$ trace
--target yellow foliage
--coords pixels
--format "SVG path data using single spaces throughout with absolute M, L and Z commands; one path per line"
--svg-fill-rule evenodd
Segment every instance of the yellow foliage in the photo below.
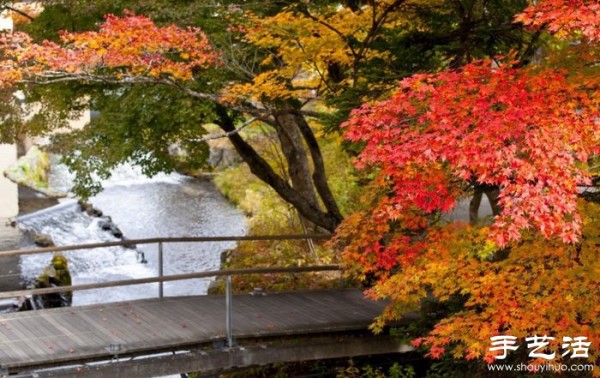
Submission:
M 347 72 L 357 69 L 356 63 L 363 64 L 375 59 L 385 61 L 389 60 L 389 52 L 378 51 L 370 47 L 376 35 L 380 35 L 383 30 L 410 23 L 410 1 L 403 7 L 388 8 L 395 2 L 390 0 L 380 0 L 364 6 L 358 11 L 353 11 L 349 7 L 337 6 L 322 7 L 317 10 L 300 11 L 294 5 L 273 16 L 261 18 L 249 12 L 245 14 L 246 23 L 244 39 L 248 42 L 273 52 L 262 60 L 263 70 L 251 83 L 229 87 L 226 97 L 229 101 L 235 98 L 246 98 L 267 100 L 284 99 L 294 96 L 300 98 L 309 98 L 315 94 L 309 91 L 334 90 L 326 85 L 330 67 L 334 65 L 346 73 L 337 84 L 351 86 L 358 77 Z M 381 23 L 378 29 L 373 29 L 375 20 Z M 423 0 L 414 0 L 417 4 Z

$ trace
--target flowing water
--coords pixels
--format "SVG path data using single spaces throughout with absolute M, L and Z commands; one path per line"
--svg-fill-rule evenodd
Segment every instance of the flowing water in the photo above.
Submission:
M 210 181 L 188 177 L 177 174 L 160 174 L 152 178 L 146 178 L 139 170 L 129 166 L 120 166 L 104 184 L 105 190 L 88 201 L 114 221 L 128 239 L 186 236 L 214 236 L 219 235 L 240 236 L 245 234 L 244 215 L 223 198 Z M 97 282 L 156 276 L 158 271 L 157 245 L 140 245 L 135 248 L 115 247 L 64 252 L 69 262 L 74 285 Z M 99 224 L 104 219 L 91 217 L 80 211 L 78 204 L 73 200 L 67 200 L 54 207 L 18 218 L 20 228 L 50 235 L 58 246 L 119 240 L 109 232 L 102 230 Z M 164 244 L 164 275 L 219 269 L 221 252 L 234 246 L 234 242 L 216 242 L 212 243 L 184 243 Z M 158 284 L 140 285 L 76 292 L 73 298 L 73 304 L 78 305 L 154 297 L 158 296 Z M 210 283 L 210 279 L 165 282 L 164 290 L 165 296 L 205 294 Z M 50 261 L 51 254 L 21 256 L 21 268 L 23 277 L 29 281 L 33 280 Z M 52 186 L 58 189 L 67 189 L 70 185 L 70 178 L 63 166 L 55 165 L 51 179 Z

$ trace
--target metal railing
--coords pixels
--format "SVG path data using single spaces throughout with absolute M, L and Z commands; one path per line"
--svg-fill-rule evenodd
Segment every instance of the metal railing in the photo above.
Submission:
M 314 239 L 327 239 L 332 236 L 328 234 L 290 234 L 288 235 L 235 236 L 193 237 L 154 238 L 77 245 L 5 251 L 0 251 L 0 258 L 14 256 L 102 248 L 116 246 L 128 246 L 146 244 L 158 244 L 158 273 L 157 277 L 152 277 L 85 284 L 0 292 L 0 299 L 69 292 L 153 283 L 159 283 L 158 294 L 159 298 L 164 297 L 163 283 L 173 281 L 201 278 L 218 277 L 225 277 L 226 325 L 227 345 L 230 349 L 233 345 L 232 326 L 232 290 L 231 277 L 237 275 L 288 273 L 317 272 L 330 271 L 338 271 L 342 269 L 337 265 L 326 265 L 283 267 L 266 267 L 243 269 L 229 269 L 178 274 L 164 276 L 163 244 L 168 243 L 190 242 L 195 243 L 225 241 L 276 241 Z

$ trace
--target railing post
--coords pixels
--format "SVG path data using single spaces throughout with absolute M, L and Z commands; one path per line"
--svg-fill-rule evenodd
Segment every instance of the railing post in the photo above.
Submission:
M 227 274 L 226 279 L 226 325 L 227 345 L 228 349 L 233 347 L 232 324 L 232 289 L 231 276 Z
M 163 276 L 163 244 L 162 242 L 158 242 L 158 275 L 161 279 Z M 163 283 L 161 280 L 159 283 L 159 298 L 163 298 Z

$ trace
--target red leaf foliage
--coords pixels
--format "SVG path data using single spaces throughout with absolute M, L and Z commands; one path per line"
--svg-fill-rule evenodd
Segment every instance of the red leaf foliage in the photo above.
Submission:
M 600 2 L 597 0 L 540 0 L 537 5 L 530 6 L 515 18 L 516 21 L 535 28 L 546 26 L 551 34 L 556 34 L 560 37 L 568 37 L 579 34 L 591 41 L 596 41 L 600 40 Z
M 589 155 L 599 153 L 600 126 L 598 109 L 588 95 L 567 81 L 564 72 L 551 69 L 514 69 L 508 64 L 498 67 L 493 61 L 478 61 L 458 70 L 429 75 L 416 75 L 402 81 L 399 89 L 390 99 L 355 110 L 344 126 L 346 139 L 366 144 L 356 163 L 359 167 L 372 166 L 379 168 L 380 176 L 392 189 L 385 201 L 372 212 L 384 222 L 402 218 L 408 221 L 407 210 L 416 208 L 421 215 L 451 209 L 465 183 L 494 185 L 500 187 L 500 201 L 503 211 L 496 219 L 492 229 L 491 238 L 497 246 L 504 246 L 511 241 L 520 240 L 520 230 L 534 228 L 547 238 L 557 236 L 570 244 L 580 237 L 581 220 L 576 211 L 577 185 L 590 184 L 590 176 L 586 168 Z

